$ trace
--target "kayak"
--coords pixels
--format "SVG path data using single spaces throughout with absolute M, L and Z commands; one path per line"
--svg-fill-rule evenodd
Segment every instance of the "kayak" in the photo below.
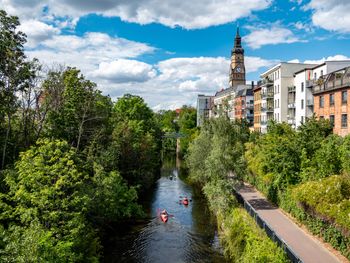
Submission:
M 188 205 L 189 203 L 188 199 L 186 198 L 185 197 L 182 201 L 182 202 L 184 205 Z
M 163 213 L 159 215 L 161 216 L 160 217 L 163 222 L 167 222 L 168 220 L 168 215 Z

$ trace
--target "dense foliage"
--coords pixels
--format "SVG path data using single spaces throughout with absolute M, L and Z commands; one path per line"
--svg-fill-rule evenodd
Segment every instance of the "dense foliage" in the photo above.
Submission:
M 350 136 L 343 138 L 332 133 L 332 128 L 329 122 L 325 120 L 316 120 L 313 116 L 295 132 L 286 124 L 271 123 L 267 134 L 261 136 L 246 144 L 245 156 L 247 163 L 248 172 L 244 179 L 253 184 L 266 195 L 269 199 L 289 212 L 301 222 L 307 225 L 312 232 L 321 236 L 350 259 L 349 233 L 350 229 L 349 204 L 349 163 L 350 149 L 349 144 Z
M 75 68 L 60 68 L 51 70 L 46 73 L 42 72 L 38 60 L 28 61 L 24 54 L 23 45 L 26 40 L 25 35 L 17 30 L 19 23 L 17 17 L 8 16 L 4 11 L 0 11 L 0 196 L 0 253 L 1 261 L 8 262 L 98 262 L 102 255 L 101 238 L 108 225 L 143 216 L 143 212 L 137 198 L 155 181 L 160 164 L 161 126 L 152 111 L 140 97 L 127 94 L 115 102 L 98 90 L 95 83 L 88 80 Z
M 232 123 L 225 116 L 220 118 L 211 120 L 202 127 L 199 135 L 190 145 L 186 161 L 190 171 L 189 179 L 194 183 L 201 186 L 204 193 L 208 200 L 210 208 L 216 216 L 220 232 L 220 239 L 223 245 L 225 255 L 234 262 L 288 262 L 285 255 L 281 249 L 275 244 L 256 226 L 254 221 L 250 217 L 244 210 L 240 208 L 233 194 L 233 188 L 232 179 L 228 179 L 227 175 L 232 172 L 236 179 L 241 178 L 245 175 L 244 144 L 249 138 L 249 131 L 245 122 L 238 122 Z

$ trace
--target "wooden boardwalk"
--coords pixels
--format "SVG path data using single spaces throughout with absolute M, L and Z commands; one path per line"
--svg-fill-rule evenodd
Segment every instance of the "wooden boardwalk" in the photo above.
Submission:
M 304 263 L 325 263 L 348 262 L 344 257 L 335 255 L 328 250 L 325 245 L 299 227 L 278 208 L 271 204 L 263 195 L 250 185 L 245 184 L 236 189 L 243 199 L 253 207 L 261 219 L 267 223 L 279 237 L 283 239 L 285 242 Z

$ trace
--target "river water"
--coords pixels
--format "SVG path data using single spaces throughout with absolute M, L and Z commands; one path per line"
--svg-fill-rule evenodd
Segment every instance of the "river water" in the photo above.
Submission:
M 115 231 L 111 231 L 111 235 L 115 234 L 106 245 L 104 262 L 167 262 L 171 263 L 184 262 L 225 262 L 219 243 L 214 219 L 211 216 L 204 197 L 183 181 L 179 170 L 176 166 L 175 160 L 168 160 L 164 165 L 161 172 L 161 177 L 157 182 L 155 187 L 143 201 L 145 209 L 149 216 L 147 220 L 131 225 L 119 227 L 116 235 Z M 170 215 L 168 222 L 164 223 L 159 219 L 159 210 L 166 209 Z M 185 206 L 179 202 L 183 196 L 187 196 L 191 200 L 188 206 Z

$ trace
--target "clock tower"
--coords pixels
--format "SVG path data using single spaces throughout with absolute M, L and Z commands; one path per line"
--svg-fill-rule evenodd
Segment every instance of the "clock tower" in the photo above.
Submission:
M 245 74 L 244 57 L 244 50 L 242 47 L 241 42 L 241 38 L 239 34 L 239 29 L 237 26 L 237 30 L 235 39 L 234 43 L 234 47 L 231 52 L 230 76 L 229 81 L 229 86 L 232 87 L 243 84 L 243 85 L 246 84 Z

